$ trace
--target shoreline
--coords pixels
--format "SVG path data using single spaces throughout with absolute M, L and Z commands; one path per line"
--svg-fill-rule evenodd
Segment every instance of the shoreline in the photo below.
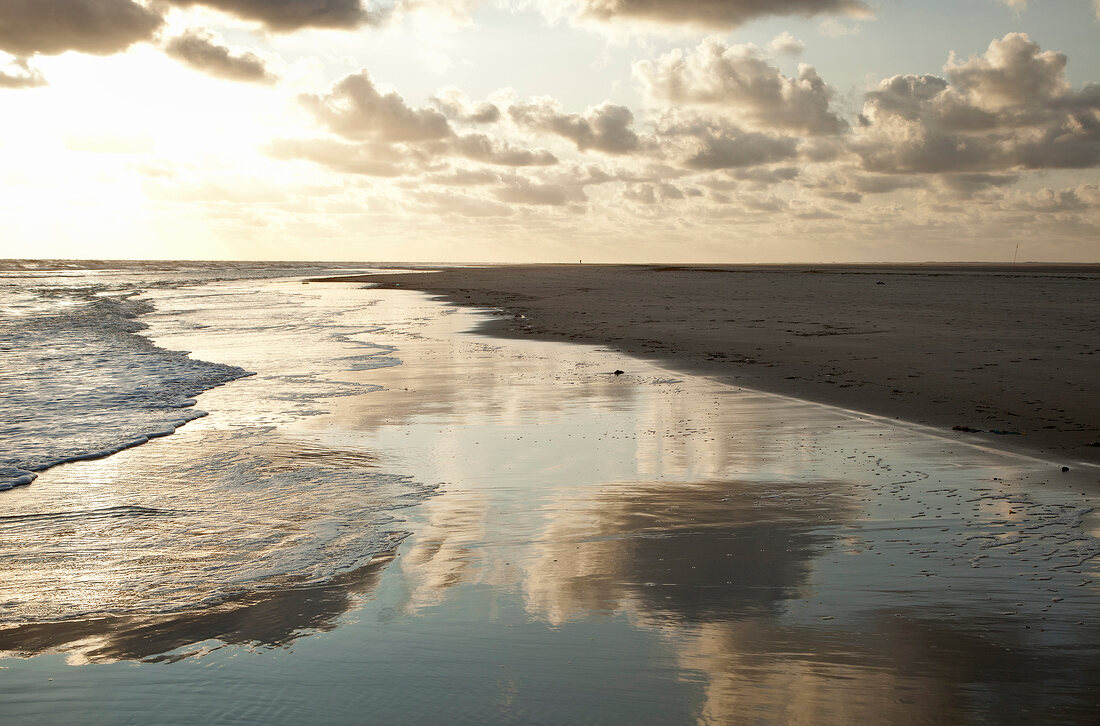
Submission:
M 308 280 L 371 283 L 376 287 L 419 290 L 454 305 L 497 309 L 502 312 L 474 332 L 505 338 L 531 337 L 604 346 L 685 372 L 715 377 L 731 384 L 928 426 L 963 442 L 1032 455 L 1063 464 L 1100 462 L 1100 394 L 1092 382 L 1100 353 L 1096 322 L 1100 317 L 1100 265 L 1007 264 L 806 266 L 528 265 L 438 269 L 430 274 L 351 275 Z

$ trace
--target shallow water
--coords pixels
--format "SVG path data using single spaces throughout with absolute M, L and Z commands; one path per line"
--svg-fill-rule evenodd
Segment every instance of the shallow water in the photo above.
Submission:
M 49 445 L 66 446 L 87 428 L 86 415 L 105 420 L 97 438 L 117 436 L 122 428 L 161 414 L 162 407 L 132 398 L 118 378 L 133 375 L 129 349 L 140 344 L 155 362 L 142 387 L 161 397 L 166 389 L 163 359 L 206 360 L 176 352 L 197 342 L 213 358 L 232 360 L 255 373 L 217 396 L 218 418 L 191 422 L 188 434 L 81 465 L 50 469 L 31 485 L 4 493 L 0 518 L 0 573 L 0 624 L 32 624 L 100 615 L 128 616 L 170 613 L 198 605 L 210 606 L 263 589 L 320 584 L 367 563 L 372 555 L 390 550 L 403 536 L 391 526 L 394 511 L 429 496 L 436 487 L 379 468 L 377 457 L 365 448 L 334 449 L 309 437 L 289 434 L 291 425 L 322 413 L 321 401 L 375 390 L 378 386 L 340 378 L 345 369 L 367 370 L 399 364 L 388 349 L 349 339 L 370 326 L 368 310 L 351 313 L 316 304 L 316 297 L 284 292 L 301 286 L 298 281 L 270 282 L 255 279 L 188 285 L 143 285 L 147 312 L 141 319 L 161 348 L 138 336 L 140 343 L 115 345 L 105 373 L 73 374 L 73 381 L 95 379 L 95 393 L 75 413 L 70 432 Z M 64 411 L 62 400 L 40 415 L 47 425 Z M 229 370 L 227 363 L 201 362 L 202 369 Z M 41 385 L 26 387 L 42 396 Z
M 25 567 L 25 600 L 75 612 L 115 609 L 111 619 L 26 624 L 1 631 L 0 680 L 6 722 L 440 723 L 1092 723 L 1100 701 L 1096 472 L 982 450 L 910 427 L 674 373 L 592 347 L 462 336 L 481 315 L 444 307 L 417 293 L 270 282 L 209 286 L 163 294 L 148 321 L 157 344 L 260 373 L 199 396 L 210 415 L 166 437 L 107 459 L 52 468 L 30 487 L 5 494 L 63 504 L 49 512 L 96 512 L 93 524 L 80 523 L 45 572 Z M 183 593 L 205 592 L 206 610 L 164 606 L 174 598 L 164 572 L 193 574 Z M 9 574 L 21 536 L 0 542 Z
M 149 296 L 190 286 L 242 279 L 259 280 L 291 274 L 318 274 L 334 271 L 333 266 L 302 263 L 117 262 L 35 261 L 0 260 L 0 493 L 33 481 L 38 472 L 63 462 L 98 458 L 164 435 L 206 413 L 194 407 L 197 393 L 249 374 L 239 366 L 212 363 L 152 344 L 144 334 L 147 316 L 155 309 Z

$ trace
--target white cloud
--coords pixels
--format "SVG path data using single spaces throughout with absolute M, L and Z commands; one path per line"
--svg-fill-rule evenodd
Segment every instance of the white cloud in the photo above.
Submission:
M 796 38 L 788 31 L 784 31 L 778 35 L 769 43 L 768 47 L 771 52 L 778 55 L 783 55 L 795 57 L 801 55 L 805 48 L 805 44 Z
M 703 106 L 731 117 L 760 130 L 782 129 L 812 135 L 829 135 L 843 133 L 849 125 L 830 108 L 834 90 L 823 81 L 812 66 L 802 64 L 796 78 L 786 76 L 776 67 L 770 64 L 760 50 L 752 45 L 728 46 L 719 38 L 708 38 L 687 54 L 676 49 L 654 61 L 641 61 L 634 65 L 635 75 L 642 81 L 648 98 L 658 103 Z
M 6 88 L 11 89 L 37 88 L 47 85 L 46 80 L 41 71 L 31 66 L 26 58 L 14 58 L 4 67 L 0 67 L 0 89 Z
M 1066 56 L 1042 50 L 1024 34 L 1010 34 L 991 43 L 985 54 L 960 61 L 952 55 L 945 67 L 947 79 L 931 76 L 897 76 L 882 82 L 877 90 L 867 94 L 862 123 L 854 144 L 867 170 L 890 173 L 996 172 L 1016 169 L 1085 168 L 1100 165 L 1100 85 L 1091 84 L 1076 92 L 1065 78 Z

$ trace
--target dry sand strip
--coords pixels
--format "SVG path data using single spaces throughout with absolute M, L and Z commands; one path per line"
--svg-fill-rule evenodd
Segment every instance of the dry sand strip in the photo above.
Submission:
M 681 370 L 725 377 L 735 384 L 932 426 L 975 443 L 1032 452 L 1059 463 L 1100 460 L 1100 265 L 987 266 L 969 265 L 876 266 L 613 266 L 577 264 L 449 268 L 430 273 L 328 278 L 426 291 L 454 304 L 499 308 L 501 315 L 482 332 L 508 337 L 531 335 L 602 345 L 666 363 Z

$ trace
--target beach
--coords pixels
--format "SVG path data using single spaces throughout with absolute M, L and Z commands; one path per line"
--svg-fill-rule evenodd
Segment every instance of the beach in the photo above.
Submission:
M 495 308 L 505 313 L 482 329 L 500 337 L 534 336 L 604 345 L 676 368 L 719 377 L 736 385 L 788 395 L 933 427 L 946 435 L 995 447 L 1023 449 L 1060 462 L 1100 462 L 1100 386 L 1095 385 L 1100 359 L 1100 267 L 1094 265 L 748 266 L 611 266 L 578 264 L 448 268 L 425 274 L 360 278 L 381 286 L 424 290 L 454 304 Z
M 440 273 L 389 271 L 384 289 L 360 281 L 303 285 L 306 276 L 207 282 L 149 289 L 148 341 L 213 366 L 237 366 L 250 373 L 194 396 L 207 415 L 108 457 L 48 467 L 33 483 L 0 493 L 4 620 L 0 625 L 0 699 L 7 724 L 44 723 L 434 724 L 1091 723 L 1100 704 L 1100 549 L 1096 468 L 988 446 L 984 439 L 730 383 L 712 367 L 706 375 L 627 353 L 617 340 L 594 344 L 529 333 L 512 309 L 458 305 L 419 289 Z

